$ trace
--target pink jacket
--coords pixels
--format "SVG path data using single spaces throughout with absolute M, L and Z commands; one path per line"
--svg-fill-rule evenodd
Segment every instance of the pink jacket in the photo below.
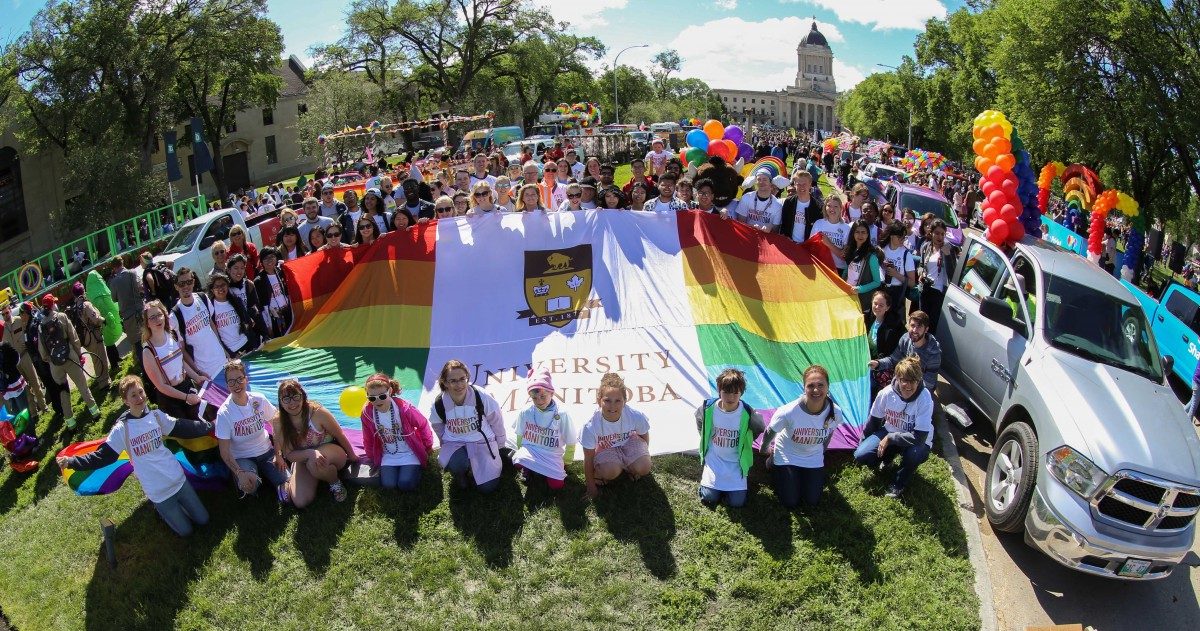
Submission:
M 392 400 L 399 410 L 401 427 L 406 443 L 420 462 L 424 464 L 433 445 L 433 433 L 428 420 L 418 409 L 399 397 L 392 397 Z M 368 462 L 377 467 L 382 461 L 383 443 L 378 433 L 375 418 L 375 410 L 372 404 L 366 403 L 360 417 L 363 428 L 363 444 Z

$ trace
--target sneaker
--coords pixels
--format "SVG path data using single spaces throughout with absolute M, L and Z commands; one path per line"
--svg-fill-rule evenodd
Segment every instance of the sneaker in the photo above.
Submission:
M 893 498 L 897 498 L 903 493 L 903 489 L 895 485 L 890 485 L 884 497 Z
M 333 484 L 329 486 L 333 495 L 335 502 L 343 502 L 347 497 L 347 491 L 344 485 L 340 483 Z
M 101 411 L 97 404 L 92 406 L 87 409 L 91 415 L 97 418 L 99 418 L 101 414 Z
M 76 420 L 72 417 L 68 417 L 64 419 L 65 426 L 69 429 L 74 429 L 76 426 Z

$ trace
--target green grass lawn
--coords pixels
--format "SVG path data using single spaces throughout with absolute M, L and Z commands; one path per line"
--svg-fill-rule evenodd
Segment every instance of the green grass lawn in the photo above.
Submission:
M 102 418 L 64 436 L 60 418 L 42 417 L 39 428 L 52 443 L 41 450 L 42 467 L 29 474 L 0 473 L 0 537 L 5 549 L 0 569 L 0 606 L 16 629 L 110 629 L 383 628 L 610 628 L 976 629 L 979 625 L 973 579 L 947 465 L 936 454 L 921 468 L 906 498 L 882 498 L 885 482 L 837 454 L 821 507 L 788 513 L 775 500 L 758 465 L 751 473 L 752 495 L 746 509 L 704 509 L 695 498 L 700 463 L 688 455 L 657 457 L 653 475 L 635 483 L 619 482 L 594 502 L 584 502 L 580 467 L 573 464 L 567 486 L 557 497 L 537 489 L 525 491 L 509 472 L 491 497 L 460 492 L 429 467 L 417 494 L 406 496 L 374 489 L 352 490 L 348 501 L 337 505 L 325 491 L 307 510 L 281 509 L 272 498 L 235 499 L 233 491 L 201 494 L 213 520 L 189 540 L 178 540 L 158 518 L 133 478 L 115 495 L 77 497 L 61 483 L 52 455 L 66 442 L 102 436 L 121 409 L 112 397 L 104 402 Z M 97 525 L 105 517 L 117 523 L 117 569 L 108 568 Z

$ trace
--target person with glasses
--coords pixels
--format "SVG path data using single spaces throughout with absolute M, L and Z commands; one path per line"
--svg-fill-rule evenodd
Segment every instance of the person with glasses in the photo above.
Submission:
M 454 217 L 454 207 L 453 200 L 450 196 L 443 195 L 434 202 L 434 220 Z M 423 222 L 427 220 L 422 219 L 418 222 Z
M 231 228 L 229 235 L 228 256 L 226 266 L 230 265 L 230 260 L 237 255 L 243 255 L 246 263 L 245 270 L 246 276 L 252 280 L 257 269 L 259 256 L 257 247 L 247 239 L 245 230 L 241 225 L 236 225 Z
M 224 241 L 218 240 L 212 244 L 210 252 L 213 262 L 213 266 L 210 271 L 210 276 L 212 272 L 219 272 L 224 273 L 227 269 L 226 264 L 228 250 Z
M 525 184 L 520 188 L 517 206 L 517 212 L 530 212 L 547 209 L 542 205 L 539 185 L 535 184 Z
M 708 178 L 702 178 L 695 183 L 694 188 L 696 199 L 696 210 L 707 213 L 714 213 L 721 214 L 722 217 L 728 219 L 727 214 L 722 213 L 721 210 L 714 205 L 715 195 L 715 186 L 712 180 Z
M 273 248 L 265 248 L 260 255 L 263 271 L 255 278 L 254 283 L 259 305 L 263 305 L 263 312 L 269 338 L 279 337 L 287 332 L 292 322 L 292 313 L 288 295 L 288 290 L 282 273 L 278 268 L 278 251 Z
M 197 298 L 196 276 L 189 268 L 185 267 L 180 269 L 176 278 L 176 285 L 179 291 L 180 299 L 172 311 L 175 326 L 183 343 L 193 358 L 195 366 L 205 376 L 217 374 L 229 358 L 215 328 L 214 317 L 214 308 L 208 296 L 202 293 Z
M 629 189 L 628 203 L 627 210 L 643 210 L 650 195 L 647 185 L 643 182 L 633 182 Z
M 144 309 L 141 335 L 141 348 L 142 362 L 153 389 L 153 400 L 162 411 L 176 418 L 196 419 L 199 415 L 198 408 L 200 400 L 197 385 L 208 380 L 208 375 L 198 370 L 171 323 L 166 307 L 159 300 L 151 300 Z
M 320 248 L 323 250 L 333 249 L 347 247 L 347 244 L 343 243 L 342 239 L 343 233 L 340 225 L 334 225 L 325 230 L 325 235 L 326 243 Z
M 453 216 L 458 217 L 466 215 L 470 205 L 470 194 L 466 191 L 456 191 L 452 197 L 454 212 Z
M 429 421 L 417 408 L 400 397 L 400 384 L 388 375 L 377 373 L 368 378 L 364 386 L 368 398 L 360 416 L 363 432 L 363 444 L 366 462 L 372 467 L 372 475 L 378 474 L 382 488 L 411 492 L 416 491 L 421 479 L 422 470 L 433 447 L 433 432 Z M 477 185 L 485 182 L 481 179 Z
M 538 184 L 541 178 L 540 166 L 535 162 L 531 160 L 525 162 L 522 166 L 521 186 L 532 184 Z
M 483 215 L 489 215 L 498 210 L 499 210 L 495 203 L 491 184 L 481 179 L 473 185 L 470 201 L 470 208 L 467 214 L 470 216 Z
M 381 234 L 378 224 L 371 218 L 364 215 L 355 224 L 356 229 L 354 241 L 354 246 L 371 245 L 381 236 Z
M 345 501 L 347 493 L 337 474 L 348 463 L 356 462 L 357 458 L 341 427 L 325 407 L 309 399 L 303 386 L 296 379 L 285 379 L 279 383 L 277 391 L 278 402 L 277 411 L 271 421 L 275 442 L 276 458 L 289 464 L 289 477 L 285 485 L 287 496 L 296 508 L 304 508 L 314 501 L 318 482 L 327 482 L 335 502 Z
M 334 196 L 334 188 L 332 184 L 324 184 L 321 189 L 321 197 L 319 201 L 319 214 L 324 217 L 334 219 L 340 216 L 347 211 L 347 204 L 337 201 Z
M 319 210 L 319 201 L 315 198 L 309 197 L 304 200 L 303 204 L 304 220 L 300 222 L 297 228 L 299 232 L 301 240 L 305 243 L 309 243 L 309 234 L 313 228 L 318 227 L 326 229 L 335 222 L 332 218 L 320 215 Z
M 438 380 L 439 392 L 429 415 L 433 430 L 441 444 L 438 460 L 443 470 L 450 472 L 458 489 L 466 489 L 472 480 L 480 493 L 490 493 L 499 486 L 502 464 L 500 449 L 506 445 L 506 429 L 499 405 L 491 395 L 470 383 L 470 374 L 465 364 L 458 360 L 449 360 L 441 369 Z
M 906 356 L 895 365 L 895 375 L 891 384 L 880 390 L 871 407 L 862 441 L 854 452 L 854 460 L 882 474 L 895 456 L 900 455 L 900 464 L 886 493 L 887 497 L 897 497 L 904 492 L 920 464 L 927 460 L 931 451 L 934 432 L 933 419 L 936 404 L 930 388 L 924 383 L 922 361 L 916 356 Z
M 495 186 L 496 198 L 495 203 L 497 207 L 506 212 L 514 212 L 516 209 L 515 199 L 512 193 L 512 180 L 506 175 L 502 175 L 496 178 Z
M 582 199 L 582 189 L 580 185 L 576 183 L 571 183 L 566 186 L 566 194 L 567 198 L 557 210 L 562 211 L 576 211 L 583 210 L 581 205 Z
M 223 370 L 230 397 L 217 409 L 215 431 L 221 458 L 232 474 L 235 487 L 245 496 L 256 494 L 263 477 L 270 483 L 281 503 L 288 503 L 286 484 L 289 476 L 286 462 L 278 457 L 266 428 L 279 411 L 266 396 L 250 390 L 247 369 L 241 360 L 235 359 L 228 361 Z
M 543 181 L 538 184 L 539 193 L 542 207 L 546 209 L 556 209 L 560 207 L 566 199 L 566 187 L 558 182 L 558 178 L 559 168 L 556 162 L 547 162 L 543 168 Z
M 213 322 L 220 342 L 229 358 L 237 358 L 257 349 L 260 343 L 260 338 L 254 325 L 252 317 L 239 297 L 229 292 L 229 278 L 226 274 L 218 272 L 211 277 L 208 292 L 213 313 Z
M 289 229 L 297 229 L 299 223 L 297 214 L 292 209 L 284 209 L 280 214 L 280 230 L 276 235 L 276 247 L 282 246 L 283 231 Z

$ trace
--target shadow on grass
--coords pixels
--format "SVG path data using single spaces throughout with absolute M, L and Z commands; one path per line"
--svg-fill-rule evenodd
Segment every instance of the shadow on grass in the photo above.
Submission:
M 586 529 L 589 523 L 586 512 L 587 502 L 584 496 L 586 488 L 582 481 L 575 475 L 568 474 L 562 489 L 552 492 L 546 485 L 544 481 L 539 479 L 524 486 L 524 507 L 531 513 L 548 507 L 552 505 L 556 507 L 563 528 L 568 531 L 580 531 Z
M 618 541 L 633 541 L 637 543 L 645 566 L 657 579 L 668 580 L 677 574 L 677 563 L 669 544 L 676 534 L 675 515 L 666 495 L 656 479 L 656 472 L 634 482 L 623 476 L 616 481 L 605 486 L 594 503 L 597 514 L 603 519 L 608 530 Z
M 420 536 L 419 523 L 422 516 L 434 510 L 445 499 L 441 476 L 441 470 L 435 465 L 422 468 L 420 483 L 415 493 L 405 493 L 373 487 L 370 492 L 376 493 L 385 513 L 394 517 L 394 535 L 398 545 L 406 549 L 415 544 Z
M 0 485 L 0 515 L 5 514 L 17 505 L 19 489 L 26 484 L 30 478 L 34 478 L 34 492 L 31 503 L 36 503 L 46 496 L 60 481 L 60 472 L 54 460 L 54 456 L 63 446 L 62 436 L 59 435 L 63 428 L 63 421 L 60 415 L 55 414 L 50 417 L 50 421 L 45 430 L 38 434 L 39 442 L 32 455 L 41 463 L 34 471 L 19 474 L 9 468 L 4 483 Z
M 746 531 L 756 538 L 767 553 L 776 560 L 790 559 L 794 553 L 792 512 L 785 508 L 777 499 L 770 483 L 770 476 L 765 466 L 765 458 L 756 454 L 756 460 L 748 476 L 748 500 L 745 507 L 738 509 L 726 509 L 730 521 L 740 524 Z
M 152 504 L 147 500 L 116 528 L 117 568 L 108 567 L 103 542 L 96 551 L 96 564 L 86 592 L 84 627 L 89 630 L 128 629 L 166 629 L 174 627 L 177 615 L 188 602 L 188 589 L 233 524 L 234 511 L 216 493 L 201 493 L 201 499 L 213 517 L 209 524 L 199 529 L 188 539 L 179 538 L 158 517 Z
M 267 577 L 274 564 L 274 555 L 271 549 L 271 543 L 276 540 L 286 527 L 288 519 L 275 496 L 275 490 L 264 480 L 263 488 L 259 489 L 257 497 L 250 497 L 228 500 L 230 513 L 236 516 L 236 525 L 237 535 L 233 544 L 234 553 L 248 564 L 255 579 L 261 581 Z M 231 496 L 238 493 L 230 488 L 223 492 Z
M 353 497 L 349 497 L 343 502 L 335 502 L 326 485 L 322 483 L 317 493 L 317 500 L 298 513 L 294 542 L 297 550 L 308 568 L 316 574 L 323 574 L 330 564 L 332 551 L 353 514 L 355 502 Z M 352 495 L 363 491 L 348 485 L 347 490 Z
M 834 484 L 840 467 L 834 467 L 832 471 L 827 467 L 827 482 L 820 501 L 816 507 L 801 507 L 796 510 L 799 536 L 810 541 L 815 548 L 831 549 L 848 562 L 858 575 L 859 582 L 866 584 L 878 584 L 883 579 L 874 560 L 877 543 L 874 533 L 863 525 L 863 520 Z
M 454 526 L 466 537 L 472 541 L 490 567 L 506 568 L 511 564 L 513 555 L 513 541 L 524 522 L 523 499 L 520 486 L 511 468 L 505 465 L 501 475 L 499 486 L 491 494 L 481 494 L 472 485 L 465 489 L 456 488 L 448 474 L 445 478 L 451 480 L 448 495 L 448 503 Z M 443 476 L 438 476 L 439 484 Z

